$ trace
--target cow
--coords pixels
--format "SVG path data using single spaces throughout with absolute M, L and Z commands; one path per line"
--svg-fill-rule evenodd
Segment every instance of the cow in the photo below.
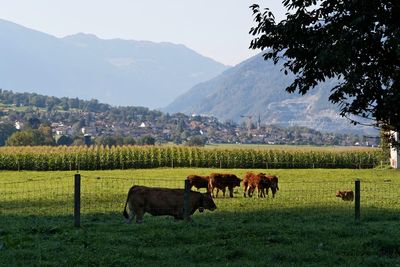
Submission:
M 184 219 L 184 189 L 175 189 L 141 186 L 132 186 L 129 190 L 123 214 L 129 224 L 136 215 L 136 223 L 142 223 L 143 217 L 146 212 L 154 216 L 168 215 L 173 216 L 176 220 L 180 220 Z M 205 194 L 198 192 L 190 191 L 189 198 L 189 214 L 192 215 L 197 210 L 202 213 L 206 209 L 213 211 L 217 208 L 213 200 L 209 194 Z
M 266 194 L 267 196 L 268 194 L 269 189 L 270 187 L 274 198 L 276 193 L 279 189 L 278 182 L 278 177 L 274 175 L 267 175 L 266 177 L 268 182 L 266 188 L 265 186 Z
M 352 190 L 348 190 L 346 191 L 337 191 L 336 193 L 336 197 L 340 197 L 342 200 L 347 201 L 353 201 L 354 199 L 354 194 Z
M 264 197 L 268 196 L 269 189 L 271 189 L 274 198 L 276 193 L 279 189 L 278 182 L 278 177 L 274 175 L 267 175 L 263 173 L 256 174 L 252 173 L 246 173 L 244 180 L 246 180 L 247 181 L 243 183 L 244 187 L 244 194 L 245 198 L 247 192 L 247 196 L 252 197 L 253 193 L 257 187 L 258 193 L 258 197 Z
M 188 177 L 187 175 L 187 180 L 189 180 L 190 186 L 190 190 L 193 186 L 196 187 L 198 189 L 202 188 L 206 188 L 208 193 L 209 193 L 208 185 L 209 183 L 209 176 L 208 176 L 190 175 Z
M 218 197 L 218 193 L 220 189 L 223 193 L 224 198 L 225 196 L 226 187 L 228 187 L 230 193 L 230 197 L 233 197 L 233 188 L 239 186 L 240 188 L 240 184 L 242 180 L 237 177 L 236 175 L 232 174 L 212 173 L 209 177 L 209 186 L 208 190 L 214 198 L 214 189 L 217 188 L 217 192 L 215 196 L 216 197 Z
M 268 182 L 264 173 L 261 173 L 255 174 L 251 172 L 247 172 L 244 177 L 243 179 L 244 195 L 245 198 L 247 193 L 247 196 L 252 197 L 253 194 L 255 190 L 256 187 L 258 191 L 258 197 L 265 197 L 265 193 L 264 189 L 268 187 Z

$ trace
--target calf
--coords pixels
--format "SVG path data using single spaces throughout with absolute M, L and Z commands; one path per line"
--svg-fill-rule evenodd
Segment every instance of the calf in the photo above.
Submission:
M 167 215 L 173 216 L 177 220 L 182 220 L 184 217 L 183 211 L 184 199 L 184 189 L 155 188 L 142 186 L 134 186 L 129 189 L 123 214 L 129 224 L 136 215 L 136 223 L 141 223 L 144 215 L 147 212 L 154 216 Z M 216 205 L 210 195 L 197 192 L 190 191 L 189 200 L 189 214 L 192 215 L 197 210 L 202 212 L 207 209 L 212 211 L 216 209 Z
M 209 176 L 208 176 L 190 175 L 188 177 L 187 175 L 187 180 L 189 180 L 190 186 L 190 190 L 193 186 L 196 187 L 198 189 L 202 188 L 206 188 L 207 189 L 207 193 L 209 193 L 209 187 L 208 189 L 209 180 Z
M 274 198 L 276 193 L 279 189 L 278 182 L 278 177 L 274 175 L 268 175 L 267 177 L 266 175 L 267 181 L 267 186 L 265 187 L 266 193 L 267 196 L 268 194 L 269 189 L 270 187 Z
M 337 191 L 336 193 L 336 197 L 340 197 L 342 200 L 347 201 L 353 201 L 354 197 L 354 194 L 352 190 L 348 190 L 346 191 Z
M 276 193 L 279 189 L 278 182 L 278 177 L 274 175 L 267 175 L 263 173 L 258 173 L 260 174 L 255 174 L 249 175 L 247 186 L 244 183 L 245 189 L 245 195 L 247 190 L 247 194 L 250 198 L 252 196 L 256 188 L 257 188 L 258 192 L 258 197 L 264 197 L 268 196 L 269 190 L 270 188 L 271 190 L 274 198 Z
M 237 177 L 236 175 L 232 174 L 212 173 L 209 177 L 209 186 L 208 184 L 209 189 L 208 189 L 212 196 L 214 197 L 214 188 L 217 188 L 217 192 L 215 196 L 218 197 L 218 193 L 220 189 L 223 193 L 224 198 L 225 196 L 226 187 L 228 187 L 230 193 L 230 197 L 233 197 L 233 188 L 239 186 L 240 188 L 240 184 L 242 180 Z
M 268 182 L 266 177 L 264 173 L 261 173 L 255 174 L 251 172 L 247 172 L 249 173 L 246 173 L 243 179 L 244 195 L 245 198 L 247 193 L 247 196 L 252 197 L 253 194 L 255 190 L 256 187 L 258 191 L 258 197 L 265 197 L 265 193 L 264 189 L 268 187 Z

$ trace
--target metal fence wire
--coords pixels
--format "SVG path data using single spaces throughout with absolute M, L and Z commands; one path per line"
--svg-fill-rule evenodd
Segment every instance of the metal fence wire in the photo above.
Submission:
M 74 196 L 74 190 L 76 186 L 72 177 L 61 177 L 55 176 L 50 179 L 38 179 L 33 177 L 21 182 L 0 182 L 0 217 L 21 214 L 28 216 L 40 216 L 45 215 L 62 216 L 75 214 L 75 225 L 79 227 L 80 221 L 95 214 L 120 214 L 122 220 L 122 215 L 129 188 L 135 185 L 154 187 L 185 189 L 185 179 L 163 179 L 121 178 L 87 175 L 80 177 L 80 196 Z M 355 181 L 312 181 L 290 180 L 280 179 L 279 184 L 279 190 L 273 199 L 271 191 L 267 198 L 259 198 L 256 190 L 252 198 L 244 197 L 243 187 L 235 187 L 232 199 L 228 192 L 224 198 L 221 193 L 213 199 L 217 206 L 216 213 L 231 212 L 240 212 L 248 208 L 254 210 L 276 211 L 284 209 L 308 208 L 312 212 L 314 207 L 330 210 L 340 210 L 352 215 L 355 211 L 355 197 L 350 201 L 343 200 L 336 192 L 341 191 L 355 191 Z M 385 213 L 389 206 L 391 212 L 400 212 L 400 183 L 394 180 L 364 181 L 360 179 L 360 189 L 361 211 L 362 216 L 370 214 L 378 215 Z M 192 190 L 205 193 L 206 189 L 197 190 L 193 187 Z M 79 197 L 79 203 L 73 201 Z M 77 209 L 77 204 L 80 205 L 77 213 Z

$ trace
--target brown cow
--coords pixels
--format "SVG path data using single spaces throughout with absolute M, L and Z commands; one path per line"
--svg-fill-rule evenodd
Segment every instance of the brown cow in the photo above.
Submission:
M 270 187 L 274 198 L 276 193 L 279 189 L 278 182 L 278 177 L 274 175 L 267 175 L 263 173 L 256 174 L 258 175 L 253 174 L 253 176 L 249 175 L 249 181 L 245 192 L 245 194 L 247 190 L 247 194 L 250 198 L 251 197 L 257 187 L 258 193 L 258 197 L 264 197 L 268 196 L 269 191 Z
M 233 188 L 239 186 L 240 188 L 240 184 L 242 180 L 237 177 L 236 175 L 232 174 L 211 173 L 209 177 L 210 178 L 209 183 L 209 189 L 208 189 L 212 196 L 214 197 L 214 188 L 217 188 L 216 198 L 218 195 L 219 190 L 222 190 L 224 198 L 225 196 L 226 187 L 228 187 L 230 193 L 230 197 L 233 197 Z
M 255 190 L 256 187 L 258 191 L 258 197 L 265 197 L 265 193 L 264 189 L 269 187 L 268 186 L 268 181 L 264 173 L 261 173 L 255 174 L 251 172 L 247 172 L 249 173 L 246 173 L 243 179 L 244 195 L 245 198 L 247 193 L 247 196 L 252 197 L 253 194 Z
M 349 190 L 345 191 L 337 191 L 336 193 L 336 197 L 339 197 L 343 199 L 341 200 L 348 201 L 353 201 L 354 197 L 354 194 L 352 190 Z
M 184 217 L 183 211 L 184 199 L 184 189 L 155 188 L 142 186 L 133 186 L 129 190 L 123 214 L 129 224 L 136 214 L 136 223 L 141 223 L 145 212 L 148 212 L 154 216 L 165 215 L 173 216 L 177 220 L 182 220 Z M 213 211 L 217 208 L 213 200 L 209 194 L 205 194 L 198 192 L 190 191 L 189 200 L 189 214 L 192 215 L 197 210 L 202 212 L 206 209 Z
M 266 193 L 267 196 L 268 194 L 269 189 L 270 187 L 274 198 L 276 193 L 279 189 L 278 182 L 278 177 L 274 175 L 269 175 L 267 176 L 266 177 L 268 182 L 266 188 L 265 187 Z
M 189 180 L 190 186 L 190 190 L 193 186 L 196 187 L 198 189 L 202 188 L 206 188 L 208 193 L 209 193 L 208 185 L 209 183 L 209 176 L 208 176 L 190 175 L 188 177 L 187 175 L 187 180 Z

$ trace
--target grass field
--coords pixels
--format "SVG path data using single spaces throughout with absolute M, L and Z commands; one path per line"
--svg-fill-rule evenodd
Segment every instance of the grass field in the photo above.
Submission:
M 18 172 L 6 171 L 0 172 L 0 266 L 229 266 L 400 266 L 400 172 L 395 170 L 303 169 L 291 170 L 275 169 L 267 172 L 278 175 L 280 189 L 275 199 L 243 198 L 241 189 L 235 189 L 234 198 L 215 198 L 218 209 L 214 212 L 194 213 L 193 223 L 175 222 L 172 217 L 153 217 L 147 214 L 142 225 L 125 225 L 122 213 L 127 191 L 133 183 L 153 186 L 174 187 L 183 187 L 183 181 L 188 174 L 206 175 L 219 169 L 160 168 L 143 170 L 82 171 L 82 226 L 79 230 L 73 227 L 73 172 Z M 342 201 L 334 196 L 337 189 L 352 189 L 356 178 L 361 179 L 361 222 L 354 222 L 354 203 Z M 230 172 L 242 177 L 246 170 L 240 169 L 226 169 L 222 172 Z

